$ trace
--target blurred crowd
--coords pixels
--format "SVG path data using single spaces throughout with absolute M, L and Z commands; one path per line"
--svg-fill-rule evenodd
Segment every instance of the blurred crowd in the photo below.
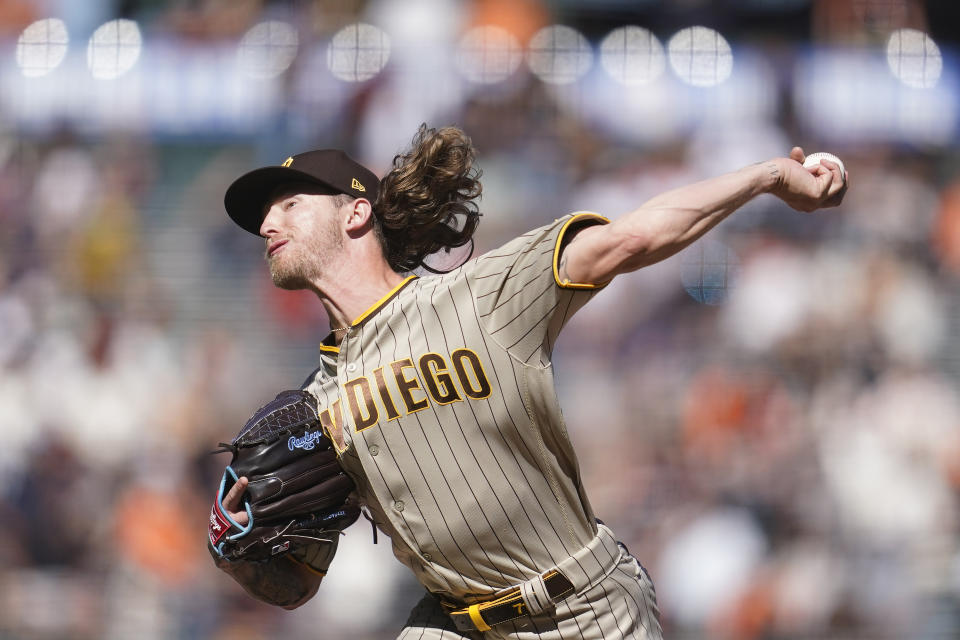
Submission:
M 842 156 L 853 186 L 840 209 L 800 215 L 771 197 L 760 197 L 679 255 L 614 282 L 573 318 L 556 348 L 558 391 L 594 509 L 651 572 L 669 638 L 954 638 L 960 633 L 960 195 L 960 153 L 954 141 L 925 146 L 867 140 L 835 142 L 806 130 L 786 94 L 766 121 L 712 123 L 652 144 L 637 144 L 598 129 L 531 75 L 522 75 L 507 92 L 411 95 L 397 38 L 392 66 L 327 113 L 306 140 L 283 126 L 252 139 L 200 140 L 127 129 L 92 135 L 62 123 L 26 133 L 0 111 L 0 593 L 0 638 L 393 638 L 421 591 L 362 520 L 350 529 L 318 597 L 293 613 L 258 604 L 212 565 L 205 547 L 208 509 L 226 459 L 210 453 L 278 390 L 299 385 L 313 367 L 328 322 L 311 294 L 276 291 L 263 266 L 261 241 L 233 226 L 222 209 L 223 190 L 239 173 L 309 148 L 342 145 L 382 174 L 421 121 L 462 126 L 477 143 L 484 187 L 476 254 L 571 211 L 589 209 L 615 218 L 663 190 L 787 152 L 792 143 Z M 108 18 L 123 13 L 181 37 L 210 41 L 233 37 L 279 4 L 309 24 L 402 12 L 401 4 L 346 2 L 97 2 L 89 4 Z M 858 42 L 865 32 L 924 23 L 922 2 L 782 2 L 785 9 L 807 8 L 807 39 Z M 477 16 L 512 15 L 516 29 L 530 31 L 569 12 L 588 22 L 575 2 L 436 2 L 407 5 L 471 8 Z M 0 6 L 9 34 L 67 3 L 4 0 Z M 760 43 L 783 56 L 776 28 L 750 23 Z M 626 8 L 611 0 L 610 11 L 627 24 Z M 644 1 L 650 16 L 664 5 Z M 702 18 L 707 3 L 689 2 Z

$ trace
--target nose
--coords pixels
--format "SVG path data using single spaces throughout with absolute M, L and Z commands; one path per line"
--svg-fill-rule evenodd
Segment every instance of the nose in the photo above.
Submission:
M 277 214 L 278 208 L 277 206 L 271 206 L 267 212 L 261 225 L 259 230 L 260 236 L 267 238 L 278 233 L 279 229 L 278 225 L 279 217 Z

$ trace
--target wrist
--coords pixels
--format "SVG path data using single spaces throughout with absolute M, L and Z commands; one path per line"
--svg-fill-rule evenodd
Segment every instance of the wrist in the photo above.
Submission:
M 754 183 L 758 193 L 770 193 L 775 192 L 782 182 L 783 173 L 783 169 L 777 159 L 772 159 L 751 166 L 754 170 Z

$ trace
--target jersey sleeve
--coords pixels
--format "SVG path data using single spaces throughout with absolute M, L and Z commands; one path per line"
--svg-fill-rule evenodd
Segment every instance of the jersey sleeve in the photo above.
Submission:
M 579 230 L 587 226 L 608 223 L 607 219 L 595 213 L 575 213 L 529 232 L 479 257 L 469 276 L 479 318 L 489 334 L 503 347 L 524 362 L 546 364 L 559 332 L 573 314 L 607 283 L 578 283 L 560 280 L 559 261 L 562 248 Z

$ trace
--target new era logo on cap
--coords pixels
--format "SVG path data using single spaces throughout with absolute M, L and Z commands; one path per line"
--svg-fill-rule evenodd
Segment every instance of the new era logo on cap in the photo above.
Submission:
M 379 180 L 375 174 L 340 150 L 327 149 L 307 152 L 288 157 L 281 165 L 260 168 L 241 176 L 227 190 L 224 201 L 228 215 L 240 226 L 257 236 L 264 217 L 264 209 L 271 194 L 279 187 L 285 184 L 306 182 L 329 188 L 332 195 L 340 193 L 375 201 L 379 188 Z

